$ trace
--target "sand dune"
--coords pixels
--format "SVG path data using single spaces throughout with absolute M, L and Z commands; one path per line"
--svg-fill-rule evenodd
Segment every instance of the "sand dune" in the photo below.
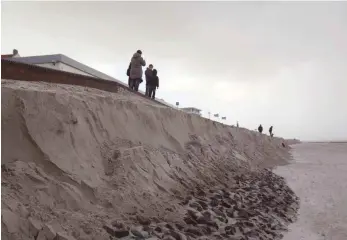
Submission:
M 111 223 L 119 222 L 127 226 L 132 226 L 142 218 L 151 219 L 152 222 L 167 222 L 185 224 L 183 220 L 187 209 L 181 202 L 198 190 L 206 193 L 211 189 L 227 189 L 238 185 L 235 176 L 263 167 L 271 167 L 285 163 L 291 158 L 288 149 L 281 146 L 283 139 L 267 137 L 246 129 L 234 128 L 166 107 L 157 105 L 150 101 L 125 91 L 116 94 L 75 86 L 2 80 L 2 223 L 2 238 L 7 239 L 50 239 L 50 234 L 64 239 L 63 234 L 78 239 L 109 239 L 110 230 L 104 227 Z M 271 190 L 272 194 L 276 197 L 276 190 Z

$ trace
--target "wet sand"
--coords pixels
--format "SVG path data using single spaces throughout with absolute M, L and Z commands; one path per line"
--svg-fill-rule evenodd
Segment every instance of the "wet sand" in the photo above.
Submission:
M 289 227 L 290 231 L 285 235 L 284 240 L 297 240 L 301 239 L 308 240 L 343 240 L 347 239 L 347 143 L 305 143 L 303 144 L 293 145 L 293 155 L 294 159 L 292 163 L 286 166 L 278 167 L 274 172 L 284 177 L 287 180 L 288 184 L 300 198 L 299 220 L 293 224 Z

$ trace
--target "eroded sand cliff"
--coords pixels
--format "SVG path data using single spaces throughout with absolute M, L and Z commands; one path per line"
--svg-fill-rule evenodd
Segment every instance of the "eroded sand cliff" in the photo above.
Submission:
M 2 238 L 7 239 L 106 239 L 120 237 L 129 239 L 225 239 L 278 239 L 288 223 L 295 219 L 298 200 L 281 178 L 266 170 L 258 171 L 261 167 L 272 167 L 284 163 L 290 159 L 289 149 L 281 146 L 283 139 L 273 138 L 240 128 L 233 128 L 176 110 L 161 106 L 126 91 L 117 94 L 75 86 L 2 80 Z

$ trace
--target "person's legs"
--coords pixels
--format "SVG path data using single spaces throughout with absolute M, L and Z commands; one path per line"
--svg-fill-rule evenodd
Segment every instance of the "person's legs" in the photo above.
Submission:
M 152 99 L 155 99 L 156 87 L 153 87 L 152 90 Z
M 148 96 L 149 96 L 149 87 L 146 83 L 146 90 L 145 95 Z
M 148 97 L 151 98 L 153 91 L 152 92 L 152 87 L 150 86 L 148 86 Z
M 138 91 L 139 85 L 140 83 L 140 79 L 136 79 L 134 85 L 134 90 L 137 91 Z
M 132 82 L 132 90 L 136 91 L 136 79 L 133 79 Z
M 130 79 L 129 77 L 129 87 L 132 91 L 134 88 L 134 79 Z

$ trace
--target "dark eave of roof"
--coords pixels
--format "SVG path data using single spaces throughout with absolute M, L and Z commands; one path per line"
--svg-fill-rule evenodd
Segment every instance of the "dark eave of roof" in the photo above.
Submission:
M 1 59 L 10 58 L 14 57 L 13 56 L 13 54 L 3 54 L 2 56 L 1 54 Z

